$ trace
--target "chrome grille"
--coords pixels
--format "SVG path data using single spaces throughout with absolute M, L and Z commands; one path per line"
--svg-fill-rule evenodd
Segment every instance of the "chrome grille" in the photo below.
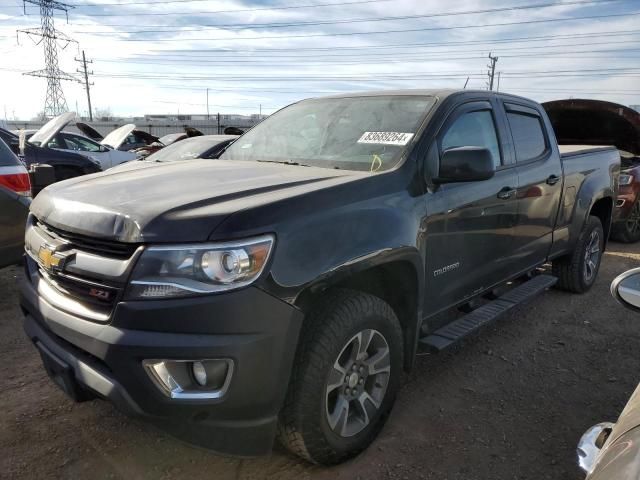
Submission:
M 139 245 L 119 242 L 102 240 L 64 231 L 46 224 L 35 219 L 34 224 L 43 230 L 53 238 L 72 244 L 74 248 L 98 255 L 104 255 L 116 258 L 125 259 L 130 258 Z
M 102 322 L 108 321 L 118 301 L 122 298 L 130 269 L 142 248 L 138 245 L 106 241 L 69 233 L 46 224 L 31 216 L 28 222 L 25 244 L 29 259 L 28 264 L 31 280 L 41 296 L 55 307 L 87 319 Z M 43 249 L 52 249 L 59 255 L 69 254 L 69 260 L 57 268 L 46 265 L 46 256 L 42 258 L 41 251 Z

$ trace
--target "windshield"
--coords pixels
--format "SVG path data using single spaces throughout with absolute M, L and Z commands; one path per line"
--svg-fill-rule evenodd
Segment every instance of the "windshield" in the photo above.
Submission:
M 148 156 L 145 160 L 152 161 L 161 162 L 179 160 L 185 160 L 198 158 L 219 143 L 227 139 L 225 136 L 220 139 L 215 139 L 205 136 L 200 136 L 186 139 L 172 144 Z
M 234 142 L 220 158 L 230 160 L 277 162 L 364 171 L 383 171 L 394 167 L 400 159 L 400 155 L 404 148 L 412 139 L 423 119 L 435 102 L 434 97 L 416 96 L 390 96 L 368 96 L 345 98 L 331 98 L 307 100 L 287 107 L 268 118 Z

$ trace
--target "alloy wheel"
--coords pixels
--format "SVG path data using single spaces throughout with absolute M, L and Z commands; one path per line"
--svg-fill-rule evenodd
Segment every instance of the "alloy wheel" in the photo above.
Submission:
M 351 437 L 363 431 L 369 424 L 380 408 L 389 384 L 391 359 L 388 342 L 379 331 L 371 329 L 365 329 L 353 336 L 342 349 L 334 363 L 328 376 L 325 392 L 326 419 L 332 431 L 340 437 Z
M 587 284 L 590 284 L 594 279 L 597 272 L 601 254 L 600 235 L 597 230 L 593 230 L 590 235 L 585 253 L 584 264 L 584 279 Z

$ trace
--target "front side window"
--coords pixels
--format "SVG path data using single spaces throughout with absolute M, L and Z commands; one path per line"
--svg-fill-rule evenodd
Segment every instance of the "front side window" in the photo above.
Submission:
M 507 117 L 512 133 L 516 154 L 516 158 L 517 162 L 523 162 L 534 159 L 542 155 L 546 151 L 547 146 L 540 116 L 513 112 L 507 112 Z
M 376 172 L 390 169 L 397 165 L 405 148 L 412 140 L 426 115 L 435 103 L 435 98 L 426 96 L 396 96 L 389 95 L 340 98 L 328 98 L 308 100 L 292 105 L 269 117 L 242 136 L 229 147 L 220 158 L 227 160 L 236 160 L 287 163 L 320 167 Z
M 496 168 L 501 166 L 501 158 L 498 140 L 492 113 L 488 110 L 476 111 L 463 114 L 455 120 L 446 132 L 442 139 L 441 148 L 443 152 L 447 149 L 461 147 L 477 147 L 486 148 L 491 152 Z
M 68 135 L 64 137 L 65 142 L 67 145 L 67 149 L 79 151 L 96 152 L 100 152 L 100 145 L 94 142 L 88 140 L 81 137 Z

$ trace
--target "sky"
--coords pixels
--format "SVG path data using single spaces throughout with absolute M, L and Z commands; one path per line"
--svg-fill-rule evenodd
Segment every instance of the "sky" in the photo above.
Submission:
M 68 23 L 64 12 L 56 11 L 55 27 L 76 42 L 58 41 L 59 68 L 80 78 L 76 59 L 83 49 L 90 60 L 93 109 L 108 110 L 115 115 L 128 116 L 167 113 L 195 114 L 207 112 L 207 88 L 209 113 L 267 114 L 300 99 L 340 92 L 408 88 L 487 88 L 489 53 L 497 57 L 495 86 L 504 91 L 543 101 L 564 98 L 593 98 L 640 106 L 640 2 L 636 0 L 448 0 L 176 0 L 69 0 Z M 30 119 L 43 109 L 47 80 L 22 75 L 44 67 L 44 51 L 37 38 L 17 31 L 40 26 L 39 7 L 27 6 L 25 16 L 22 0 L 0 0 L 0 118 Z M 87 115 L 86 95 L 81 82 L 64 81 L 62 85 L 69 109 Z

